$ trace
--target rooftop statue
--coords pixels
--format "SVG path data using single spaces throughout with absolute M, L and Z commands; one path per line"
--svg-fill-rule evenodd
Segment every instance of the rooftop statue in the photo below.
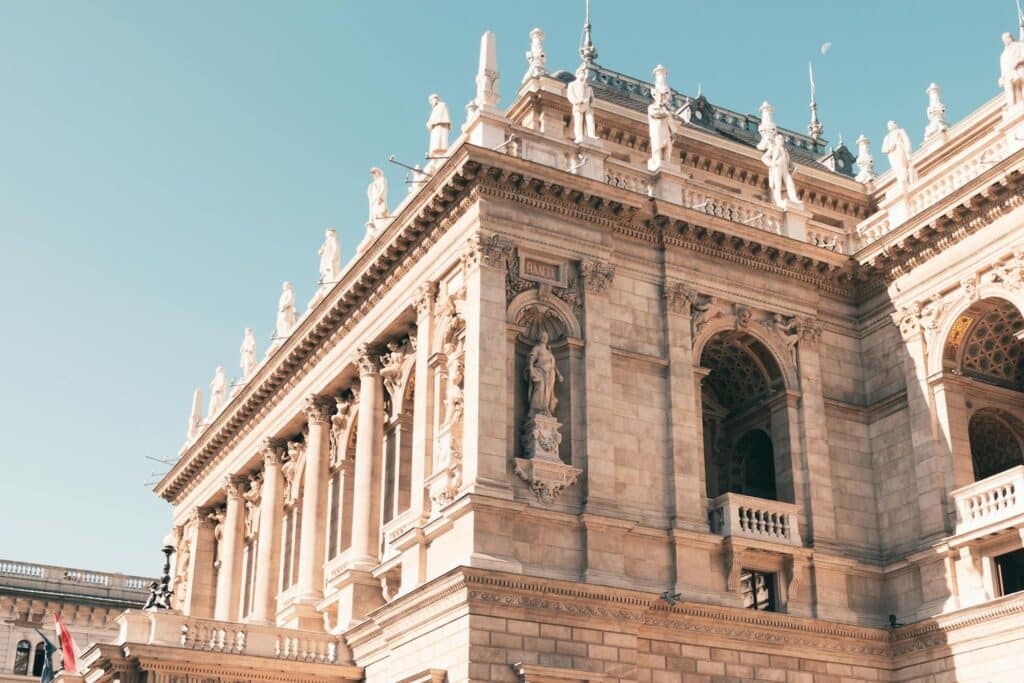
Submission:
M 931 83 L 926 92 L 929 98 L 929 104 L 926 112 L 929 122 L 926 127 L 925 132 L 924 139 L 927 140 L 938 134 L 946 131 L 949 127 L 945 119 L 946 109 L 945 105 L 940 100 L 941 89 L 936 83 Z
M 548 73 L 546 67 L 546 55 L 543 44 L 545 33 L 539 28 L 535 28 L 530 32 L 531 44 L 530 50 L 525 53 L 525 57 L 529 64 L 529 67 L 523 79 L 524 83 L 531 79 L 546 75 Z
M 916 175 L 910 161 L 912 147 L 909 137 L 904 129 L 898 127 L 895 121 L 890 120 L 887 124 L 888 132 L 882 142 L 882 152 L 887 154 L 890 166 L 893 170 L 898 185 L 903 191 L 907 190 L 912 183 L 916 181 Z
M 873 181 L 876 176 L 874 169 L 874 158 L 870 151 L 870 140 L 863 135 L 860 135 L 856 142 L 858 150 L 858 155 L 856 159 L 856 163 L 859 168 L 859 172 L 854 180 L 865 184 Z
M 242 379 L 245 380 L 249 379 L 253 373 L 257 365 L 256 354 L 256 341 L 253 328 L 245 328 L 244 338 L 240 350 L 240 364 L 242 371 Z
M 325 239 L 317 253 L 320 257 L 319 268 L 321 285 L 329 285 L 333 284 L 339 280 L 341 268 L 340 261 L 340 247 L 335 230 L 328 227 L 325 231 Z
M 287 281 L 282 284 L 282 293 L 279 298 L 278 310 L 276 324 L 276 336 L 278 340 L 288 337 L 291 333 L 296 321 L 296 313 L 293 285 Z
M 654 70 L 656 84 L 651 92 L 653 101 L 648 108 L 648 122 L 649 128 L 651 157 L 648 163 L 649 170 L 654 171 L 663 164 L 671 162 L 672 146 L 672 112 L 669 107 L 671 95 L 671 90 L 667 83 L 668 70 L 659 64 Z
M 774 137 L 778 130 L 773 114 L 774 110 L 772 105 L 765 100 L 759 108 L 761 115 L 761 122 L 758 128 L 761 137 L 756 149 L 763 151 L 768 149 Z
M 441 100 L 440 95 L 432 94 L 427 98 L 432 108 L 427 124 L 427 128 L 429 132 L 429 142 L 428 157 L 441 157 L 446 155 L 448 148 L 448 138 L 451 127 L 451 120 L 447 104 Z
M 369 204 L 369 219 L 368 226 L 372 229 L 376 229 L 376 221 L 388 218 L 389 214 L 387 202 L 388 183 L 381 169 L 377 167 L 370 168 L 370 173 L 372 180 L 368 187 L 367 193 Z
M 768 140 L 768 144 L 762 159 L 768 169 L 769 188 L 772 194 L 773 201 L 779 208 L 786 210 L 790 204 L 797 205 L 803 204 L 799 199 L 792 175 L 793 165 L 781 134 L 777 133 Z M 786 199 L 781 195 L 784 187 L 786 191 Z
M 198 437 L 202 424 L 202 411 L 203 395 L 200 389 L 196 388 L 194 392 L 192 405 L 187 434 L 188 441 L 193 441 Z
M 587 80 L 588 69 L 585 63 L 576 70 L 576 79 L 567 85 L 567 98 L 572 106 L 574 139 L 575 143 L 581 143 L 584 138 L 584 129 L 587 138 L 596 139 L 596 126 L 593 109 L 594 92 Z
M 1007 108 L 1024 103 L 1024 42 L 1014 40 L 1011 34 L 1007 32 L 1002 34 L 1002 40 L 1004 48 L 1000 57 L 1000 75 L 997 83 L 1004 88 Z
M 211 394 L 207 417 L 208 421 L 214 419 L 224 407 L 226 402 L 227 390 L 227 380 L 223 366 L 217 366 L 214 377 L 210 384 Z
M 556 383 L 563 381 L 563 377 L 557 367 L 556 360 L 549 347 L 549 337 L 547 332 L 541 331 L 537 342 L 531 350 L 527 361 L 526 378 L 529 384 L 529 416 L 538 415 L 553 416 L 557 403 L 555 395 Z

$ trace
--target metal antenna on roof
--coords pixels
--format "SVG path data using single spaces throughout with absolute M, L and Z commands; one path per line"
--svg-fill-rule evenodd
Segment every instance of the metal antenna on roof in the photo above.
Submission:
M 810 103 L 811 119 L 807 129 L 812 138 L 817 139 L 821 138 L 825 127 L 819 121 L 817 112 L 816 91 L 814 80 L 812 63 L 808 62 L 809 71 L 810 93 Z
M 581 46 L 579 52 L 585 64 L 589 66 L 598 56 L 598 52 L 592 41 L 591 32 L 592 27 L 591 25 L 589 7 L 589 0 L 585 1 L 585 22 L 583 32 L 583 41 Z
M 1016 4 L 1018 17 L 1019 31 L 1019 39 L 1024 41 L 1024 11 L 1022 11 L 1020 0 L 1017 0 Z

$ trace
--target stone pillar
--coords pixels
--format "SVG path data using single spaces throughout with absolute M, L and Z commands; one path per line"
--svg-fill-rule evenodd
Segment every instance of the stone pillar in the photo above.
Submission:
M 584 261 L 581 265 L 585 294 L 584 336 L 586 365 L 585 377 L 586 427 L 586 507 L 588 513 L 612 516 L 616 516 L 617 507 L 615 490 L 616 476 L 612 429 L 615 391 L 613 386 L 610 321 L 605 313 L 608 307 L 608 296 L 614 274 L 614 267 L 607 263 L 596 261 Z
M 702 487 L 703 451 L 700 424 L 702 417 L 699 398 L 699 382 L 695 382 L 691 327 L 691 303 L 697 295 L 696 291 L 686 289 L 683 282 L 666 280 L 664 292 L 666 303 L 666 341 L 669 366 L 670 431 L 671 435 L 675 527 L 704 532 L 708 531 L 707 515 L 704 503 L 705 491 Z
M 326 548 L 327 494 L 329 479 L 329 467 L 328 462 L 330 451 L 328 422 L 334 401 L 328 397 L 312 396 L 306 398 L 305 412 L 308 419 L 307 453 L 305 457 L 298 582 L 298 597 L 300 601 L 315 603 L 322 599 L 324 557 Z
M 211 618 L 214 613 L 215 583 L 215 548 L 214 525 L 210 517 L 211 509 L 196 507 L 192 511 L 190 524 L 193 536 L 190 563 L 188 570 L 189 579 L 187 600 L 184 610 L 187 615 L 204 618 Z
M 251 618 L 252 623 L 273 624 L 276 612 L 276 602 L 279 585 L 280 535 L 283 513 L 283 497 L 281 463 L 285 442 L 267 439 L 263 444 L 264 471 L 256 565 L 256 582 L 254 592 L 254 606 Z
M 378 356 L 364 343 L 358 350 L 358 362 L 360 377 L 360 390 L 353 485 L 352 523 L 351 528 L 352 537 L 348 563 L 338 578 L 332 580 L 338 588 L 338 627 L 344 629 L 350 624 L 363 618 L 366 613 L 384 603 L 379 581 L 372 576 L 371 572 L 378 562 L 380 543 L 380 532 L 383 424 L 384 420 L 383 389 Z
M 802 448 L 806 464 L 811 508 L 810 513 L 812 537 L 804 536 L 805 541 L 811 540 L 816 549 L 836 543 L 836 526 L 832 476 L 821 375 L 821 365 L 818 350 L 820 344 L 821 330 L 820 325 L 814 321 L 804 321 L 801 331 L 801 338 L 797 346 L 802 406 L 801 424 Z
M 360 346 L 358 360 L 361 386 L 358 416 L 355 464 L 351 558 L 354 563 L 369 568 L 376 564 L 379 552 L 380 517 L 379 488 L 381 466 L 383 431 L 383 389 L 378 356 L 371 353 L 367 344 Z
M 225 518 L 221 542 L 220 557 L 221 564 L 218 576 L 214 619 L 224 621 L 238 621 L 241 572 L 241 542 L 243 537 L 244 509 L 241 496 L 248 483 L 248 478 L 230 475 L 225 478 L 224 488 L 227 498 Z

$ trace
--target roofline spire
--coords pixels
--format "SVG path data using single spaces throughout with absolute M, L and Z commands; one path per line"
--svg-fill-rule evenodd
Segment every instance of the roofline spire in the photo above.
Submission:
M 813 74 L 813 67 L 811 62 L 809 62 L 810 103 L 811 119 L 807 129 L 810 136 L 815 139 L 820 139 L 824 131 L 824 127 L 821 123 L 818 118 L 816 98 L 816 91 Z
M 599 56 L 596 47 L 593 43 L 591 33 L 592 28 L 590 18 L 589 6 L 590 4 L 589 0 L 585 0 L 585 19 L 583 37 L 583 43 L 580 48 L 579 52 L 585 64 L 590 65 Z

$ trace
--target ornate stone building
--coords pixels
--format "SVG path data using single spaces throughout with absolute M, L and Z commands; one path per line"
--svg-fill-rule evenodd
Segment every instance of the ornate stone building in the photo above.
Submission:
M 86 652 L 90 681 L 748 681 L 1016 681 L 1024 670 L 1024 500 L 1024 370 L 1020 364 L 1024 301 L 1024 111 L 1018 79 L 1024 57 L 1003 56 L 1006 91 L 950 127 L 937 88 L 929 89 L 928 138 L 918 149 L 894 122 L 882 145 L 893 169 L 875 177 L 867 139 L 851 150 L 825 143 L 816 116 L 807 135 L 777 127 L 768 103 L 753 117 L 674 91 L 662 66 L 651 83 L 600 66 L 588 33 L 576 74 L 546 70 L 542 31 L 532 32 L 527 75 L 507 108 L 500 108 L 492 33 L 483 38 L 476 100 L 450 149 L 448 106 L 432 97 L 430 165 L 413 170 L 410 192 L 392 212 L 380 172 L 374 174 L 367 236 L 354 260 L 341 270 L 330 234 L 321 253 L 321 289 L 298 320 L 287 282 L 279 306 L 277 338 L 262 363 L 243 347 L 244 383 L 226 399 L 222 371 L 205 421 L 196 402 L 189 441 L 156 492 L 173 504 L 177 544 L 174 611 L 126 611 L 117 640 Z
M 59 612 L 79 647 L 112 640 L 118 632 L 117 616 L 127 609 L 139 609 L 145 602 L 152 579 L 73 568 L 0 560 L 0 681 L 6 682 L 39 680 L 45 649 L 37 628 L 56 644 L 52 612 Z M 59 664 L 60 654 L 54 656 L 54 665 Z

